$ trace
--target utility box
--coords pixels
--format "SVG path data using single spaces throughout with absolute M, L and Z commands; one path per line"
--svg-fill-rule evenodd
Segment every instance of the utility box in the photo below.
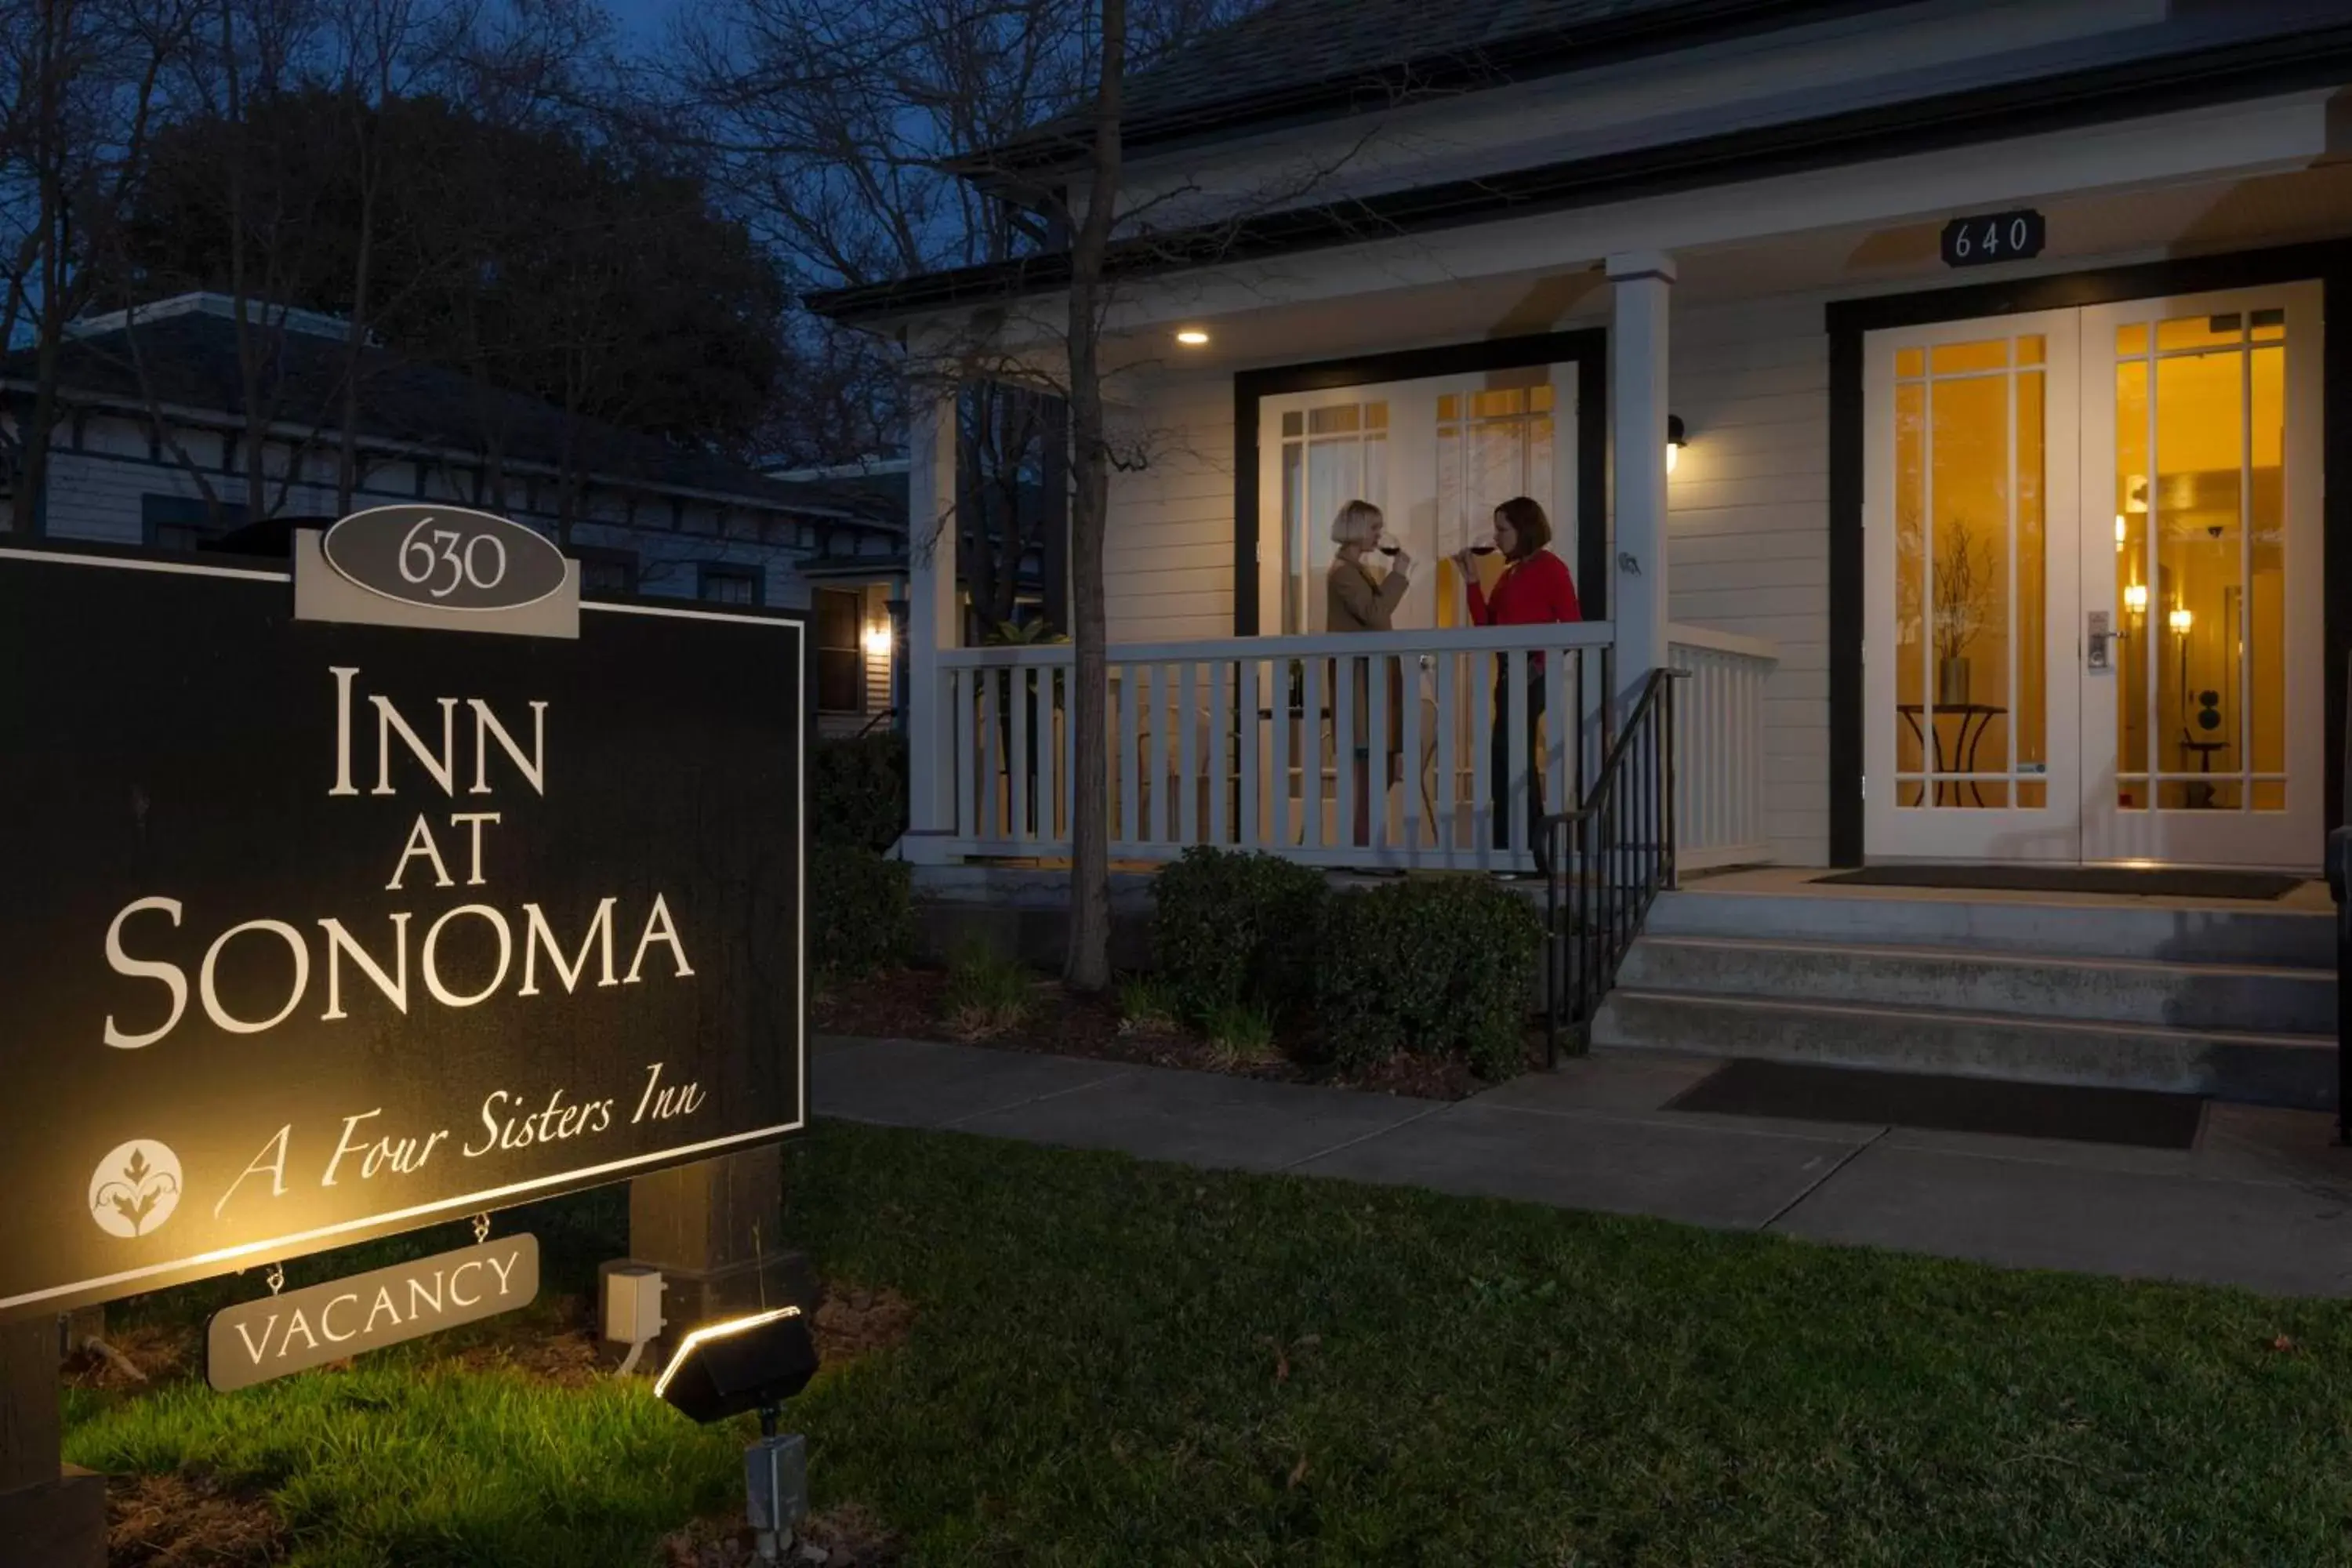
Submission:
M 623 1261 L 604 1264 L 600 1271 L 603 1288 L 603 1335 L 607 1341 L 626 1345 L 641 1345 L 657 1338 L 667 1323 L 661 1310 L 666 1283 L 659 1270 L 646 1265 Z

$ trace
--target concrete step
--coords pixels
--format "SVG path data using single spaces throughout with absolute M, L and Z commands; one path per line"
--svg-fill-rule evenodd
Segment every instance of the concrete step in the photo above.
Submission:
M 1619 985 L 1605 1000 L 1592 1031 L 1595 1046 L 1774 1058 L 1903 1070 L 2192 1092 L 2236 1101 L 2316 1110 L 2333 1109 L 2336 1098 L 2336 1054 L 2333 1036 L 2242 1033 L 2021 1017 L 2012 1015 L 1715 994 L 1672 994 Z
M 2333 970 L 2165 963 L 2108 958 L 2072 958 L 1930 948 L 1650 935 L 1635 942 L 1620 972 L 1618 984 L 1643 991 L 1935 1009 L 2024 1017 L 2249 1034 L 2332 1035 L 2336 1026 L 2336 988 Z
M 1710 891 L 1703 887 L 1661 894 L 1643 928 L 1648 934 L 1675 937 L 1763 939 L 1796 942 L 1947 948 L 1971 952 L 2329 970 L 2335 965 L 2335 919 L 2329 911 L 2256 904 L 2168 903 L 2153 900 L 2065 901 L 1921 890 Z

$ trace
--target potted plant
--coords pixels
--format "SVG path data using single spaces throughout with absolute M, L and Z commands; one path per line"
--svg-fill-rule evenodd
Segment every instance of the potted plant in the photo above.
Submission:
M 984 647 L 1036 647 L 1066 644 L 1069 638 L 1041 617 L 1026 621 L 1003 621 L 994 623 L 982 639 Z M 994 683 L 1001 753 L 1012 767 L 1012 710 L 1014 670 L 998 670 Z M 1029 821 L 1025 830 L 1035 832 L 1039 807 L 1037 785 L 1041 724 L 1034 722 L 1027 727 L 1024 756 L 1021 764 L 1026 771 Z M 1052 713 L 1057 718 L 1064 712 L 1066 675 L 1056 668 L 1041 671 Z
M 1937 654 L 1936 706 L 1942 708 L 1964 707 L 1971 700 L 1969 651 L 1990 616 L 1990 572 L 1980 568 L 1972 526 L 1966 519 L 1955 518 L 1941 531 L 1946 542 L 1935 563 L 1933 588 L 1935 610 L 1933 640 Z

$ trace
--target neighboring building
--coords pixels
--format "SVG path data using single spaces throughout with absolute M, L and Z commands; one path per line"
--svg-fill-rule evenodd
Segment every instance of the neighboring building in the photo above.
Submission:
M 1675 930 L 1731 946 L 1650 962 L 1651 1010 L 1604 1016 L 1600 1037 L 1876 1058 L 2091 1077 L 2120 1061 L 2170 1087 L 2268 1080 L 2315 1096 L 2327 1009 L 2239 1010 L 2219 1026 L 2294 1036 L 2233 1046 L 2189 992 L 2112 1007 L 2160 961 L 2313 963 L 2327 949 L 2324 916 L 2084 905 L 2093 867 L 2315 873 L 2342 807 L 2352 552 L 2352 435 L 2351 13 L 2337 0 L 1275 0 L 1128 84 L 1118 199 L 1152 228 L 1114 237 L 1102 363 L 1117 371 L 1107 553 L 1113 858 L 1165 859 L 1192 842 L 1255 847 L 1327 867 L 1527 868 L 1530 797 L 1606 805 L 1574 829 L 1611 841 L 1571 889 L 1643 909 L 1654 881 L 1705 867 L 1882 868 L 1916 880 L 2035 871 L 2052 903 L 1879 902 L 1790 877 L 1802 897 L 1678 894 Z M 1071 767 L 1059 742 L 1066 651 L 960 647 L 953 558 L 914 562 L 908 670 L 914 796 L 908 858 L 940 865 L 1067 853 Z M 912 384 L 910 513 L 923 531 L 958 494 L 953 417 L 940 366 L 1027 361 L 1060 374 L 1069 258 L 1049 254 L 831 293 L 817 307 L 931 354 Z M 1587 611 L 1583 626 L 1466 626 L 1473 544 L 1511 496 L 1541 501 Z M 1325 635 L 1333 512 L 1369 499 L 1422 563 L 1385 638 Z M 1082 119 L 966 161 L 982 195 L 1017 205 L 1087 178 Z M 1601 777 L 1601 749 L 1647 694 L 1676 689 L 1673 766 Z M 1822 955 L 1738 948 L 1801 937 L 1963 949 L 1910 971 L 1857 947 Z M 2074 960 L 2014 984 L 1999 948 Z M 1395 783 L 1359 807 L 1384 722 Z M 2087 1020 L 2071 1034 L 2016 1039 L 2054 1016 Z M 1921 1016 L 1922 996 L 1976 1013 Z
M 583 591 L 812 611 L 821 723 L 829 732 L 865 729 L 892 710 L 890 618 L 879 592 L 843 597 L 817 584 L 863 574 L 880 584 L 905 571 L 904 510 L 845 486 L 774 480 L 734 463 L 592 421 L 572 420 L 552 406 L 370 347 L 360 367 L 360 476 L 352 508 L 426 500 L 482 508 L 540 528 L 582 563 Z M 8 529 L 180 553 L 199 550 L 258 518 L 334 516 L 347 323 L 331 317 L 270 309 L 268 493 L 257 507 L 246 494 L 244 409 L 233 301 L 220 295 L 193 294 L 76 322 L 62 348 L 59 383 L 63 409 L 44 496 L 0 495 L 0 540 Z M 0 411 L 14 430 L 34 394 L 29 350 L 0 361 Z M 578 492 L 565 521 L 562 477 L 570 469 Z

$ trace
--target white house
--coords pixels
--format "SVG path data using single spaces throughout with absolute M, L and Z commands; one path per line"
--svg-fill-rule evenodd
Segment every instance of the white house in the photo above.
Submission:
M 2352 288 L 2352 15 L 2339 0 L 1923 0 L 1881 4 L 1684 0 L 1279 0 L 1129 84 L 1121 210 L 1149 212 L 1113 249 L 1109 392 L 1137 457 L 1113 478 L 1107 570 L 1112 657 L 1115 857 L 1164 858 L 1191 841 L 1252 845 L 1330 865 L 1524 866 L 1526 787 L 1538 777 L 1554 809 L 1603 784 L 1599 756 L 1663 668 L 1681 668 L 1672 766 L 1653 791 L 1686 871 L 1706 865 L 2255 868 L 2315 873 L 2342 796 L 2346 656 L 2352 651 L 2352 483 L 2326 484 L 2330 456 L 2352 451 L 2352 333 L 2326 330 L 2333 293 Z M 945 542 L 916 575 L 909 635 L 917 824 L 907 852 L 933 863 L 1059 851 L 1067 802 L 1057 704 L 1035 672 L 1066 653 L 952 647 L 953 441 L 930 392 L 915 419 L 912 527 Z M 1319 617 L 1333 510 L 1367 498 L 1425 563 L 1482 536 L 1495 503 L 1522 493 L 1548 507 L 1589 617 L 1582 627 L 1466 628 L 1449 574 L 1417 577 L 1388 636 L 1324 637 Z M 823 309 L 902 339 L 934 366 L 971 348 L 1055 359 L 1063 257 L 835 293 Z M 1085 180 L 1087 135 L 1076 123 L 971 159 L 972 178 L 1003 200 Z M 1404 761 L 1360 816 L 1356 745 L 1386 724 Z M 1530 752 L 1517 706 L 1532 681 L 1549 720 Z M 1505 848 L 1494 847 L 1494 767 L 1505 773 Z
M 778 606 L 810 612 L 815 639 L 819 717 L 828 732 L 864 730 L 892 710 L 892 600 L 904 594 L 904 510 L 828 477 L 778 478 L 592 421 L 569 420 L 560 409 L 370 347 L 360 365 L 360 471 L 352 508 L 429 500 L 484 508 L 540 528 L 582 562 L 584 591 Z M 63 414 L 42 497 L 0 491 L 0 530 L 164 552 L 195 551 L 257 520 L 334 516 L 348 323 L 334 317 L 256 305 L 271 361 L 266 494 L 248 497 L 234 300 L 201 292 L 79 321 L 68 331 L 58 371 Z M 0 362 L 0 413 L 14 436 L 34 394 L 30 350 Z M 568 469 L 579 493 L 566 525 L 560 488 Z

